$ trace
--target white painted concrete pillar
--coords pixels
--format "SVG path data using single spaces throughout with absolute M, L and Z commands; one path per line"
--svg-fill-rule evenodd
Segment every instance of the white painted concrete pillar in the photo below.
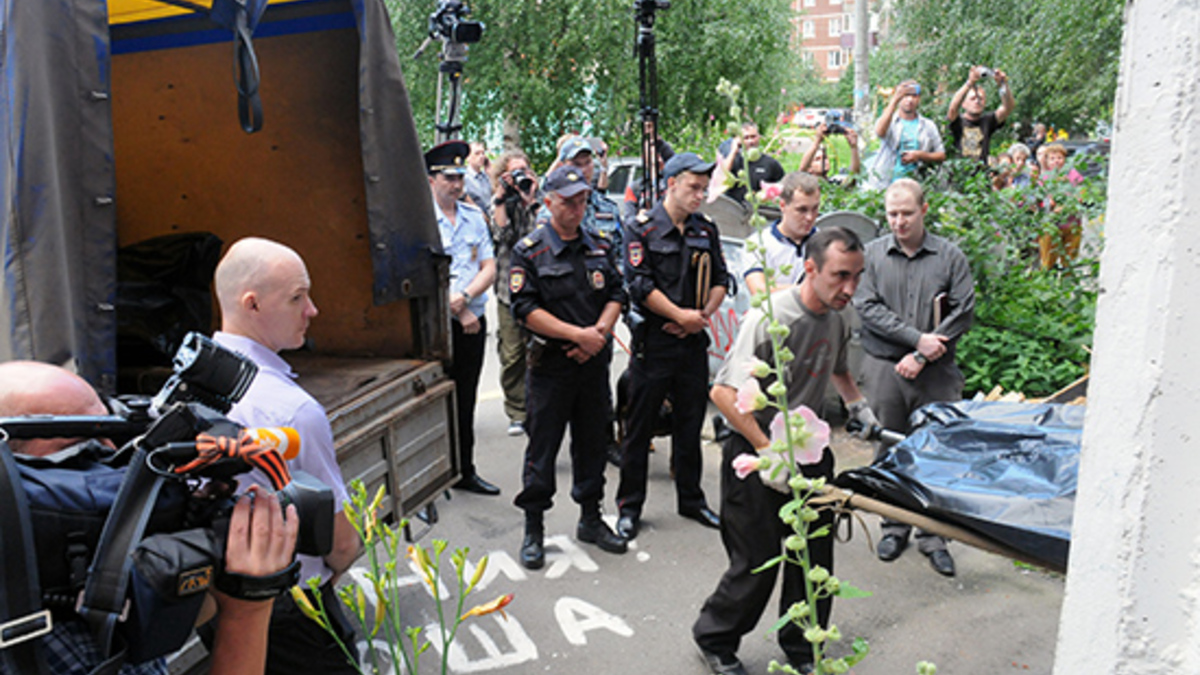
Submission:
M 1056 675 L 1106 674 L 1179 675 L 1200 673 L 1200 444 L 1194 440 L 1200 436 L 1200 3 L 1195 0 L 1132 0 L 1127 7 L 1110 176 L 1105 248 L 1101 263 L 1099 307 L 1071 554 L 1054 671 Z

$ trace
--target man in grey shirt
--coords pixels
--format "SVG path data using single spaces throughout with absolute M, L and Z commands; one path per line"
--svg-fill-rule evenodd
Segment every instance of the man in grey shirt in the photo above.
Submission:
M 924 219 L 927 209 L 921 185 L 912 179 L 899 179 L 885 193 L 885 210 L 892 233 L 866 245 L 864 276 L 853 301 L 862 321 L 863 375 L 867 395 L 882 426 L 906 434 L 910 432 L 909 415 L 918 408 L 930 402 L 960 400 L 964 379 L 955 361 L 955 345 L 972 323 L 975 302 L 973 280 L 965 254 L 954 244 L 925 230 Z M 938 573 L 953 577 L 956 569 L 942 537 L 918 531 L 918 547 Z M 905 549 L 911 527 L 884 519 L 883 536 L 877 550 L 880 559 L 891 562 Z
M 486 145 L 480 141 L 472 141 L 469 146 L 470 150 L 467 160 L 467 170 L 464 176 L 464 190 L 466 195 L 477 207 L 483 211 L 490 222 L 493 206 L 492 201 L 493 187 L 487 172 L 487 153 Z

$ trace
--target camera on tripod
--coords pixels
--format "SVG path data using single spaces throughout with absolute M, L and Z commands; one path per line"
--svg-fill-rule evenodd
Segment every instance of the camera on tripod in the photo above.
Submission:
M 467 44 L 480 42 L 485 25 L 481 22 L 464 20 L 470 13 L 470 9 L 463 3 L 458 0 L 442 0 L 434 13 L 429 16 L 429 37 L 442 39 L 450 42 Z

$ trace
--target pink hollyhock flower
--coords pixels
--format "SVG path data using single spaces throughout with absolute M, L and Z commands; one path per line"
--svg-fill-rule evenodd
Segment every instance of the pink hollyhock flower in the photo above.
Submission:
M 802 464 L 814 464 L 820 461 L 824 449 L 828 444 L 830 433 L 830 426 L 818 417 L 815 412 L 806 406 L 802 405 L 791 411 L 793 422 L 792 440 L 795 459 Z M 786 444 L 787 436 L 782 413 L 777 413 L 770 426 L 770 439 L 773 445 L 778 442 Z
M 732 462 L 732 465 L 738 478 L 743 480 L 749 475 L 759 469 L 761 458 L 754 454 L 743 453 L 735 457 Z
M 763 183 L 761 186 L 761 198 L 765 201 L 773 201 L 778 200 L 781 194 L 781 187 L 779 183 Z
M 738 411 L 744 413 L 750 413 L 765 408 L 767 401 L 766 396 L 762 393 L 761 388 L 756 378 L 750 378 L 738 388 L 735 406 Z

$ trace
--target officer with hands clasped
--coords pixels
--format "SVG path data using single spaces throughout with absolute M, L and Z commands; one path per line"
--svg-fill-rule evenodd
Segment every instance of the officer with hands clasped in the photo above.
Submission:
M 672 452 L 679 514 L 709 527 L 719 528 L 719 518 L 708 506 L 700 484 L 702 465 L 700 433 L 707 404 L 708 386 L 706 325 L 726 295 L 729 282 L 718 230 L 708 218 L 695 212 L 703 204 L 714 164 L 691 152 L 674 155 L 664 166 L 666 189 L 664 200 L 653 209 L 638 215 L 627 229 L 625 243 L 625 275 L 632 302 L 644 320 L 634 330 L 634 353 L 630 363 L 630 398 L 628 432 L 623 450 L 617 502 L 620 513 L 616 529 L 625 538 L 635 538 L 647 492 L 648 451 L 655 421 L 664 400 L 670 394 L 673 405 Z
M 526 513 L 525 535 L 520 554 L 523 566 L 534 570 L 544 566 L 543 513 L 551 507 L 555 489 L 555 462 L 568 422 L 571 427 L 572 497 L 582 510 L 575 537 L 611 553 L 625 553 L 627 540 L 613 532 L 599 516 L 605 481 L 604 425 L 611 350 L 609 337 L 625 296 L 607 244 L 579 227 L 589 200 L 590 186 L 582 171 L 569 163 L 552 171 L 544 184 L 545 204 L 551 215 L 550 222 L 524 237 L 513 249 L 509 279 L 513 317 L 531 333 L 527 357 L 526 400 L 528 442 L 523 471 L 523 488 L 513 502 Z

